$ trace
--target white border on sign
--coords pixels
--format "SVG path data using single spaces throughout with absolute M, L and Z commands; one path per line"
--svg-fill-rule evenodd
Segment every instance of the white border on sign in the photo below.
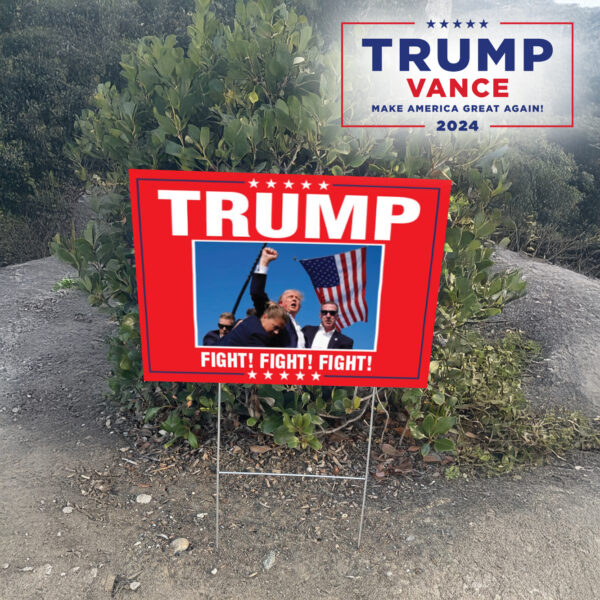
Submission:
M 194 348 L 211 348 L 211 346 L 198 345 L 198 332 L 197 311 L 198 313 L 196 290 L 196 259 L 195 242 L 203 243 L 207 242 L 220 243 L 261 243 L 286 244 L 320 245 L 349 246 L 355 247 L 360 246 L 377 246 L 381 248 L 381 255 L 379 269 L 379 285 L 377 293 L 377 313 L 375 327 L 374 347 L 370 349 L 360 349 L 342 350 L 345 352 L 376 352 L 378 344 L 379 325 L 381 296 L 383 277 L 383 271 L 385 252 L 385 244 L 366 243 L 358 244 L 354 243 L 316 242 L 304 242 L 272 240 L 212 240 L 192 239 L 191 244 L 193 275 L 192 279 L 193 293 L 194 343 Z M 282 351 L 300 351 L 323 352 L 323 350 L 311 348 L 268 348 L 265 350 Z M 219 346 L 219 348 L 227 349 L 244 348 L 257 350 L 257 347 Z

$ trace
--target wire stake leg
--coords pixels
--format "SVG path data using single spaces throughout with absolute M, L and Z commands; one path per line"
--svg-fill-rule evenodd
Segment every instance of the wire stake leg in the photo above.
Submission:
M 221 383 L 218 383 L 218 406 L 217 439 L 217 452 L 216 475 L 216 526 L 215 530 L 216 550 L 219 550 L 219 505 L 220 483 L 220 445 L 221 423 Z
M 376 390 L 375 386 L 372 391 L 371 409 L 368 444 L 366 462 L 364 482 L 363 496 L 360 521 L 357 547 L 360 548 L 364 517 L 369 470 L 373 427 L 374 409 Z

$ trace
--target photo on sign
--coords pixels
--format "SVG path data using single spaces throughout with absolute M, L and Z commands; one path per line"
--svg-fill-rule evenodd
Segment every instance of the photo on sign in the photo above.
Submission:
M 363 245 L 273 242 L 268 244 L 240 242 L 202 241 L 194 240 L 193 244 L 194 320 L 196 346 L 287 348 L 363 350 L 376 350 L 383 250 L 381 244 Z M 247 284 L 236 307 L 236 302 L 245 283 Z M 269 262 L 265 274 L 261 264 Z M 255 261 L 259 268 L 252 268 Z
M 185 172 L 141 170 L 130 172 L 144 377 L 149 380 L 299 385 L 381 385 L 397 387 L 426 387 L 451 183 L 447 180 L 230 172 Z

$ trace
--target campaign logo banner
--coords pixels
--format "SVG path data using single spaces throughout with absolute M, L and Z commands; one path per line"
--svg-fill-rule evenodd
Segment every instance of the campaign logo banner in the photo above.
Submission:
M 129 170 L 144 375 L 147 381 L 165 381 L 426 387 L 451 185 L 451 181 L 252 173 L 224 173 Z
M 441 14 L 437 17 L 405 22 L 346 22 L 341 24 L 342 70 L 342 127 L 406 127 L 465 133 L 492 128 L 574 127 L 574 26 L 572 22 L 523 21 L 503 20 L 471 16 L 450 19 Z

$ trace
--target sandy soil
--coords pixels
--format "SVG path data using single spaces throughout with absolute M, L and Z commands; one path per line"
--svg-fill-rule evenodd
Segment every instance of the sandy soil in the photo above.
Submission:
M 134 444 L 144 432 L 150 440 L 157 431 L 134 431 L 105 398 L 107 365 L 104 339 L 112 325 L 76 291 L 50 292 L 51 285 L 69 271 L 52 258 L 0 269 L 0 457 L 0 599 L 206 598 L 355 598 L 583 600 L 597 598 L 600 587 L 600 455 L 582 453 L 550 466 L 492 480 L 445 481 L 436 469 L 395 480 L 369 482 L 366 518 L 361 550 L 355 549 L 362 487 L 359 482 L 272 481 L 230 477 L 223 480 L 220 551 L 214 549 L 214 441 L 204 439 L 204 447 L 182 464 L 172 456 L 150 454 Z M 511 305 L 502 318 L 524 329 L 544 344 L 546 360 L 528 387 L 533 400 L 566 405 L 597 415 L 599 383 L 600 282 L 502 251 L 500 261 L 522 267 L 529 281 L 530 296 Z M 191 549 L 175 556 L 169 543 L 176 537 L 188 538 Z M 230 446 L 225 450 L 225 460 L 251 460 Z M 135 502 L 139 493 L 152 496 L 148 505 Z M 265 569 L 262 562 L 271 554 L 272 568 Z M 360 472 L 359 460 L 348 469 Z

